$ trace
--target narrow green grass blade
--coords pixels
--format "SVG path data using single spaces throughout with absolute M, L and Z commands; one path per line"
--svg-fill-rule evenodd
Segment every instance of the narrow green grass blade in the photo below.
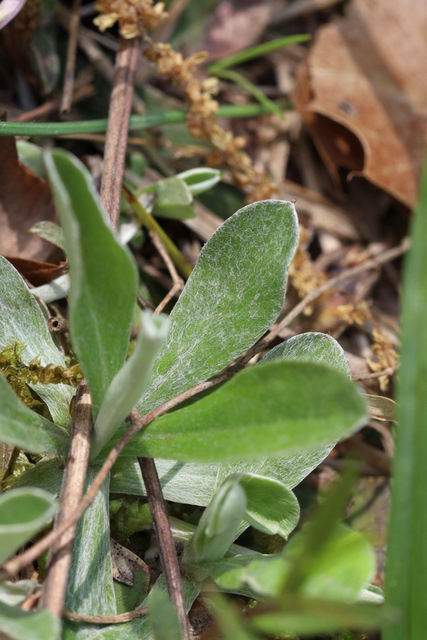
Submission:
M 9 122 L 0 122 L 0 135 L 33 136 L 55 136 L 97 133 L 104 133 L 107 128 L 107 119 L 96 119 L 87 121 L 69 122 L 35 123 Z M 187 115 L 186 111 L 179 110 L 131 116 L 129 124 L 129 131 L 141 130 L 153 127 L 184 122 Z M 218 118 L 253 117 L 267 113 L 271 110 L 259 104 L 249 104 L 245 105 L 226 105 L 218 109 Z M 290 108 L 290 104 L 282 105 L 281 109 Z
M 386 602 L 400 610 L 401 618 L 384 628 L 383 640 L 425 640 L 427 632 L 427 610 L 425 599 L 427 588 L 427 434 L 426 424 L 427 416 L 427 395 L 425 385 L 427 376 L 427 155 L 426 158 L 418 206 L 414 214 L 412 226 L 412 245 L 406 262 L 403 286 L 402 315 L 402 352 L 397 399 L 398 405 L 398 429 L 388 546 L 386 580 Z

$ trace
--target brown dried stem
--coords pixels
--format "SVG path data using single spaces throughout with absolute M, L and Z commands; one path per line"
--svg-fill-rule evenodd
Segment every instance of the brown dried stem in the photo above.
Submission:
M 65 113 L 69 111 L 71 107 L 74 87 L 75 65 L 78 39 L 78 31 L 80 20 L 79 11 L 81 3 L 81 0 L 74 0 L 71 13 L 71 17 L 69 25 L 69 34 L 67 54 L 65 73 L 62 99 L 60 109 L 61 113 Z
M 107 134 L 104 155 L 104 164 L 101 187 L 101 200 L 114 228 L 118 228 L 121 195 L 127 142 L 129 119 L 131 111 L 134 86 L 135 72 L 139 55 L 140 39 L 134 38 L 127 40 L 121 38 L 116 58 L 115 72 L 109 110 Z
M 167 515 L 161 487 L 154 460 L 150 458 L 137 457 L 146 490 L 154 527 L 159 545 L 159 551 L 168 591 L 170 598 L 176 609 L 181 628 L 183 640 L 190 640 L 190 630 L 186 610 L 180 570 L 175 547 Z M 135 409 L 131 420 L 138 420 L 139 416 Z
M 184 282 L 178 274 L 165 246 L 157 232 L 150 230 L 149 233 L 151 240 L 160 254 L 167 268 L 172 279 L 173 285 L 168 293 L 155 310 L 155 314 L 159 314 L 165 307 L 174 295 L 183 290 Z
M 92 417 L 92 404 L 86 381 L 82 380 L 77 391 L 71 429 L 71 439 L 67 462 L 63 477 L 60 497 L 61 509 L 55 521 L 56 528 L 60 527 L 75 511 L 82 498 L 89 456 L 91 435 L 93 426 Z M 48 562 L 48 573 L 43 585 L 42 606 L 48 609 L 58 618 L 62 617 L 68 577 L 71 562 L 73 543 L 77 522 L 61 535 L 57 537 L 50 550 Z
M 138 609 L 120 614 L 98 616 L 94 616 L 74 613 L 66 610 L 64 610 L 64 615 L 70 619 L 77 622 L 93 624 L 118 624 L 131 621 L 148 613 L 148 607 Z

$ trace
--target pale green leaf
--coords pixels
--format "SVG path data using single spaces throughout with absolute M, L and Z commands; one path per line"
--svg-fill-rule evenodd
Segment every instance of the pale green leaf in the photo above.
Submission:
M 188 563 L 217 560 L 223 557 L 235 539 L 237 531 L 246 509 L 246 497 L 245 492 L 239 483 L 240 477 L 231 475 L 223 484 L 203 513 L 195 533 L 184 552 L 183 562 Z
M 46 153 L 45 161 L 56 205 L 65 237 L 66 247 L 70 265 L 71 287 L 69 297 L 69 316 L 72 341 L 82 366 L 92 396 L 94 413 L 96 417 L 106 391 L 113 378 L 125 362 L 129 340 L 137 289 L 137 277 L 136 268 L 126 248 L 122 247 L 114 235 L 103 214 L 100 201 L 89 173 L 82 163 L 69 153 L 57 150 Z
M 303 362 L 280 360 L 243 370 L 219 389 L 191 405 L 159 418 L 147 426 L 143 432 L 136 435 L 124 451 L 124 455 L 173 458 L 180 461 L 217 462 L 227 460 L 250 460 L 257 456 L 274 456 L 312 450 L 353 432 L 366 421 L 366 408 L 361 394 L 356 386 L 343 375 L 324 365 Z
M 30 232 L 35 234 L 65 251 L 65 240 L 63 230 L 56 224 L 50 221 L 42 221 L 37 223 L 31 227 Z M 44 169 L 44 163 L 42 158 L 43 166 Z
M 16 140 L 16 147 L 19 161 L 39 177 L 43 179 L 47 178 L 44 162 L 42 148 L 35 144 L 24 140 Z
M 29 612 L 23 611 L 18 607 L 10 607 L 0 602 L 0 635 L 11 640 L 58 640 L 60 633 L 60 621 L 49 611 L 45 609 Z
M 24 450 L 33 453 L 54 453 L 62 455 L 67 453 L 69 441 L 69 434 L 65 429 L 53 423 L 32 411 L 21 402 L 8 383 L 2 373 L 0 373 L 0 440 L 9 444 L 15 445 Z
M 58 505 L 51 495 L 39 489 L 21 488 L 23 489 L 14 489 L 0 496 L 0 564 L 4 561 L 35 534 L 39 532 L 52 518 L 57 511 Z
M 95 423 L 91 449 L 91 458 L 94 459 L 110 439 L 126 417 L 132 410 L 146 388 L 154 359 L 167 336 L 168 326 L 167 317 L 158 315 L 154 316 L 150 311 L 141 313 L 141 322 L 139 335 L 133 353 L 113 379 L 107 390 Z
M 61 366 L 65 366 L 64 359 L 56 347 L 47 326 L 46 320 L 36 300 L 30 292 L 17 270 L 4 258 L 0 255 L 0 350 L 13 344 L 17 341 L 26 345 L 21 357 L 24 364 L 28 365 L 34 358 L 38 358 L 41 365 L 55 364 Z M 43 385 L 39 383 L 32 387 L 47 405 L 54 421 L 63 427 L 70 423 L 69 405 L 75 390 L 66 385 Z
M 149 601 L 150 604 L 148 617 L 153 634 L 155 640 L 181 640 L 182 638 L 180 625 L 176 611 L 172 604 L 166 591 L 162 590 L 157 587 L 152 590 Z
M 37 592 L 41 593 L 41 585 L 40 585 L 32 580 L 20 580 L 13 583 L 14 582 L 7 581 L 0 583 L 0 602 L 12 606 L 20 605 L 30 596 Z
M 195 217 L 193 198 L 192 193 L 186 183 L 177 176 L 159 181 L 157 185 L 157 199 L 151 212 L 153 216 L 174 219 L 187 219 Z
M 226 365 L 257 341 L 278 316 L 284 301 L 288 270 L 298 242 L 298 230 L 296 214 L 292 203 L 273 200 L 247 205 L 223 223 L 202 249 L 197 263 L 170 317 L 171 324 L 168 337 L 155 362 L 150 385 L 139 404 L 140 413 L 145 413 L 217 373 Z
M 73 612 L 89 615 L 111 615 L 117 613 L 115 596 L 113 584 L 110 545 L 109 506 L 109 479 L 107 479 L 97 494 L 94 502 L 79 522 L 74 542 L 72 560 L 65 604 L 67 609 Z M 81 640 L 91 637 L 91 633 L 100 628 L 94 625 L 75 624 L 67 620 L 64 631 L 64 640 L 71 639 Z M 86 484 L 90 485 L 99 469 L 89 468 Z
M 277 534 L 287 539 L 288 535 L 292 532 L 298 523 L 300 512 L 299 504 L 294 494 L 282 483 L 277 480 L 252 474 L 244 474 L 239 481 L 245 492 L 247 500 L 247 505 L 244 519 L 257 529 L 271 535 Z
M 200 194 L 212 188 L 220 181 L 222 173 L 220 170 L 208 167 L 194 168 L 180 173 L 176 176 L 186 183 L 192 195 L 195 196 Z

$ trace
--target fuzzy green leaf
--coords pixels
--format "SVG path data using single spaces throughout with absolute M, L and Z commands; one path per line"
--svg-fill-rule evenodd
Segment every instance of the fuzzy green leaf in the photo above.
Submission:
M 151 212 L 153 216 L 181 220 L 195 217 L 193 197 L 191 192 L 185 181 L 176 176 L 159 181 L 157 185 L 157 199 Z
M 27 287 L 19 273 L 4 257 L 0 256 L 0 349 L 13 345 L 17 341 L 26 346 L 21 355 L 23 364 L 28 365 L 34 358 L 38 358 L 41 365 L 55 364 L 61 366 L 65 366 L 64 359 L 55 345 L 48 329 L 46 319 L 38 303 Z M 71 387 L 61 384 L 57 385 L 51 384 L 45 385 L 38 383 L 31 386 L 47 405 L 54 421 L 62 426 L 68 425 L 71 419 L 69 412 L 69 405 L 74 392 Z
M 51 612 L 45 609 L 29 612 L 23 611 L 18 607 L 10 607 L 0 602 L 0 635 L 11 640 L 57 640 L 60 634 L 60 622 Z
M 197 263 L 170 317 L 170 329 L 168 337 L 155 362 L 149 387 L 139 403 L 140 412 L 145 413 L 217 373 L 226 365 L 257 341 L 278 316 L 284 302 L 288 270 L 298 242 L 298 226 L 293 203 L 271 200 L 246 206 L 222 224 L 202 249 Z
M 199 195 L 212 188 L 220 181 L 222 173 L 220 170 L 207 167 L 201 168 L 194 168 L 180 173 L 176 176 L 185 182 L 193 196 Z
M 49 421 L 27 408 L 18 398 L 2 374 L 0 372 L 0 440 L 9 444 L 17 446 L 31 453 L 54 453 L 60 455 L 66 454 L 69 442 L 69 434 L 65 429 Z
M 113 379 L 104 397 L 94 428 L 94 432 L 91 449 L 91 459 L 95 458 L 105 444 L 109 441 L 128 414 L 130 413 L 147 386 L 152 367 L 153 361 L 166 337 L 168 329 L 168 322 L 166 316 L 154 316 L 149 312 L 143 312 L 141 316 L 140 332 L 133 353 Z
M 58 505 L 51 495 L 39 489 L 31 489 L 14 489 L 0 496 L 0 564 L 4 561 L 35 534 L 39 532 L 52 518 L 57 510 Z
M 184 553 L 183 562 L 187 563 L 217 560 L 223 557 L 235 539 L 238 528 L 246 509 L 246 497 L 245 492 L 239 483 L 240 478 L 236 476 L 230 476 L 223 484 L 203 513 L 197 528 Z
M 271 535 L 279 534 L 286 539 L 298 524 L 300 513 L 299 504 L 294 494 L 282 483 L 277 480 L 252 474 L 241 475 L 239 482 L 245 492 L 247 500 L 247 506 L 244 518 L 248 523 L 257 529 Z
M 80 361 L 92 395 L 94 415 L 96 417 L 105 394 L 113 378 L 123 365 L 126 357 L 137 290 L 137 277 L 136 268 L 126 248 L 122 247 L 114 235 L 104 216 L 99 198 L 89 173 L 80 161 L 65 151 L 46 152 L 45 161 L 56 205 L 65 237 L 66 248 L 70 265 L 71 287 L 69 297 L 69 316 L 72 341 Z
M 153 632 L 154 640 L 181 640 L 182 638 L 180 626 L 176 611 L 171 602 L 168 595 L 165 591 L 155 587 L 150 594 L 149 622 Z
M 216 462 L 230 460 L 250 460 L 256 457 L 273 456 L 312 450 L 351 433 L 363 424 L 367 417 L 365 403 L 357 387 L 343 375 L 324 365 L 294 361 L 277 361 L 243 370 L 219 389 L 191 405 L 155 420 L 141 433 L 137 434 L 124 451 L 124 455 L 173 458 L 179 461 Z
M 111 615 L 117 613 L 115 595 L 113 585 L 110 544 L 109 511 L 108 507 L 109 495 L 109 480 L 107 479 L 97 494 L 94 502 L 79 522 L 74 542 L 72 560 L 66 598 L 66 607 L 73 612 L 89 615 Z M 90 635 L 97 628 L 93 625 L 75 624 L 68 620 L 65 625 L 63 640 L 82 640 Z M 99 469 L 89 467 L 87 481 L 89 486 Z

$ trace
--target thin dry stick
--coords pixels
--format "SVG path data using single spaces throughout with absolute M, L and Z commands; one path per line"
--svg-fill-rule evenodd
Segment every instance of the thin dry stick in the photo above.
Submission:
M 62 99 L 60 109 L 61 113 L 67 113 L 71 108 L 74 85 L 75 67 L 77 47 L 78 37 L 78 30 L 80 21 L 79 12 L 81 0 L 74 0 L 71 13 L 71 17 L 69 25 L 69 34 L 67 54 L 65 73 Z
M 93 502 L 97 493 L 120 454 L 136 433 L 145 427 L 156 418 L 177 406 L 181 403 L 199 393 L 231 378 L 235 371 L 230 368 L 209 381 L 203 382 L 188 390 L 154 410 L 144 416 L 139 416 L 139 421 L 131 426 L 110 452 L 87 492 L 83 497 L 73 514 L 58 526 L 21 554 L 16 556 L 4 564 L 0 572 L 0 580 L 9 579 L 15 575 L 27 565 L 34 561 L 45 551 L 71 526 L 78 522 L 87 509 Z
M 366 380 L 375 379 L 384 376 L 390 376 L 394 374 L 398 367 L 397 366 L 393 366 L 376 372 L 365 374 L 353 378 L 353 380 L 358 381 L 362 381 Z
M 137 457 L 141 471 L 153 520 L 154 527 L 159 545 L 159 551 L 168 591 L 171 600 L 175 607 L 181 627 L 183 640 L 190 640 L 190 629 L 187 617 L 180 570 L 175 547 L 167 515 L 166 508 L 159 479 L 154 460 L 150 458 Z M 138 420 L 139 416 L 135 408 L 131 420 Z
M 104 153 L 104 164 L 101 187 L 101 200 L 114 228 L 118 228 L 121 194 L 127 142 L 129 119 L 131 111 L 134 86 L 135 72 L 138 59 L 140 44 L 139 37 L 128 40 L 121 38 L 116 58 L 115 72 L 109 110 L 106 145 Z
M 172 297 L 183 290 L 184 282 L 178 274 L 172 261 L 160 237 L 154 230 L 150 230 L 149 233 L 151 239 L 161 256 L 167 268 L 172 279 L 173 285 L 169 292 L 155 310 L 155 314 L 160 314 Z
M 93 624 L 118 624 L 131 621 L 148 613 L 148 607 L 141 608 L 131 611 L 113 615 L 95 616 L 74 613 L 64 609 L 64 615 L 68 618 L 77 622 Z
M 56 519 L 55 526 L 58 527 L 74 513 L 82 498 L 88 462 L 92 429 L 92 404 L 86 381 L 82 380 L 77 391 L 71 430 L 71 439 L 67 462 L 63 477 L 60 497 L 61 509 Z M 56 617 L 61 618 L 63 610 L 76 526 L 76 524 L 62 534 L 51 547 L 48 563 L 48 573 L 43 585 L 42 606 L 50 610 Z

